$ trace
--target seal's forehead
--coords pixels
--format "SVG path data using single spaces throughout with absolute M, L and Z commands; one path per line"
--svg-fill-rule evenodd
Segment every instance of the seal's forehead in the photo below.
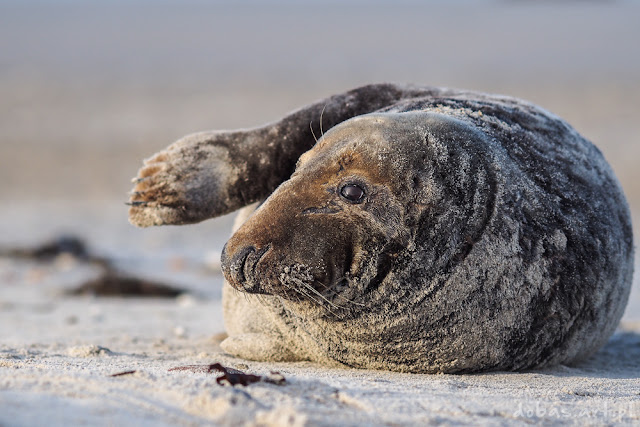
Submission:
M 396 121 L 389 115 L 380 114 L 376 115 L 366 115 L 355 117 L 336 126 L 326 133 L 313 148 L 302 155 L 298 163 L 298 168 L 313 161 L 327 160 L 327 157 L 338 159 L 344 157 L 348 158 L 361 157 L 378 157 L 383 160 L 399 147 L 394 142 L 393 134 L 399 134 Z
M 369 175 L 399 176 L 410 169 L 418 159 L 425 157 L 418 154 L 441 150 L 449 144 L 460 144 L 466 141 L 484 138 L 481 132 L 469 121 L 428 110 L 413 112 L 374 113 L 355 117 L 336 126 L 324 135 L 313 148 L 302 155 L 297 164 L 297 170 L 320 168 L 338 164 L 345 165 L 364 170 L 369 170 Z

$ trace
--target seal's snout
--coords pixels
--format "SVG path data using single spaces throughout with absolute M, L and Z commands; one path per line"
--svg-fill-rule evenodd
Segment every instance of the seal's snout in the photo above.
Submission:
M 259 261 L 269 248 L 257 249 L 253 246 L 249 246 L 241 247 L 233 253 L 229 253 L 228 247 L 226 244 L 222 252 L 221 261 L 223 274 L 228 282 L 235 288 L 242 291 L 250 293 L 263 293 L 260 288 L 259 282 L 256 278 L 255 270 Z

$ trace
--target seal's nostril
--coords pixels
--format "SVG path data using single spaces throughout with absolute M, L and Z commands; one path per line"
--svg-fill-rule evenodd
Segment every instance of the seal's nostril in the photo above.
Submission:
M 247 279 L 245 276 L 245 264 L 249 255 L 257 250 L 252 246 L 243 247 L 230 256 L 227 252 L 225 247 L 222 256 L 223 273 L 229 281 L 237 285 L 246 286 Z
M 269 244 L 259 249 L 253 246 L 249 246 L 243 247 L 233 253 L 229 253 L 227 246 L 224 247 L 221 259 L 222 263 L 222 270 L 226 280 L 236 289 L 248 293 L 268 293 L 262 288 L 259 276 L 256 272 L 257 267 L 271 247 Z

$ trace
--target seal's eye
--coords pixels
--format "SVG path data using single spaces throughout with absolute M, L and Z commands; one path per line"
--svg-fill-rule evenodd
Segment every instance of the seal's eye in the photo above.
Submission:
M 341 196 L 350 202 L 355 203 L 360 203 L 364 200 L 365 192 L 362 187 L 356 184 L 346 184 L 341 188 L 340 192 Z

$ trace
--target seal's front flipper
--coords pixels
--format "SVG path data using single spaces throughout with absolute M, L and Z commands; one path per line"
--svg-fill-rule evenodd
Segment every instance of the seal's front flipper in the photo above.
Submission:
M 154 225 L 194 223 L 235 210 L 239 207 L 229 191 L 238 179 L 241 168 L 233 164 L 225 145 L 233 142 L 240 132 L 231 133 L 217 132 L 204 132 L 187 136 L 179 140 L 164 150 L 147 159 L 134 180 L 135 185 L 130 198 L 129 221 L 135 225 L 145 227 Z
M 194 223 L 226 214 L 265 198 L 292 173 L 298 156 L 291 153 L 291 141 L 301 136 L 289 129 L 290 134 L 282 130 L 282 121 L 276 124 L 254 129 L 228 132 L 218 131 L 202 132 L 186 136 L 145 161 L 136 178 L 130 199 L 129 221 L 135 225 L 143 227 L 155 225 L 173 225 Z
M 287 348 L 283 346 L 282 342 L 271 335 L 256 333 L 247 333 L 233 336 L 224 340 L 221 344 L 222 349 L 226 352 L 237 357 L 250 360 L 263 361 L 286 362 L 305 360 L 291 351 Z
M 439 89 L 405 87 L 387 84 L 365 86 L 324 99 L 291 113 L 278 122 L 255 129 L 231 132 L 205 132 L 189 135 L 147 160 L 136 179 L 130 202 L 129 218 L 133 224 L 144 227 L 153 225 L 193 223 L 228 213 L 266 197 L 293 173 L 298 158 L 315 144 L 316 136 L 320 137 L 322 132 L 350 118 L 382 109 L 404 99 L 433 96 L 441 93 Z

